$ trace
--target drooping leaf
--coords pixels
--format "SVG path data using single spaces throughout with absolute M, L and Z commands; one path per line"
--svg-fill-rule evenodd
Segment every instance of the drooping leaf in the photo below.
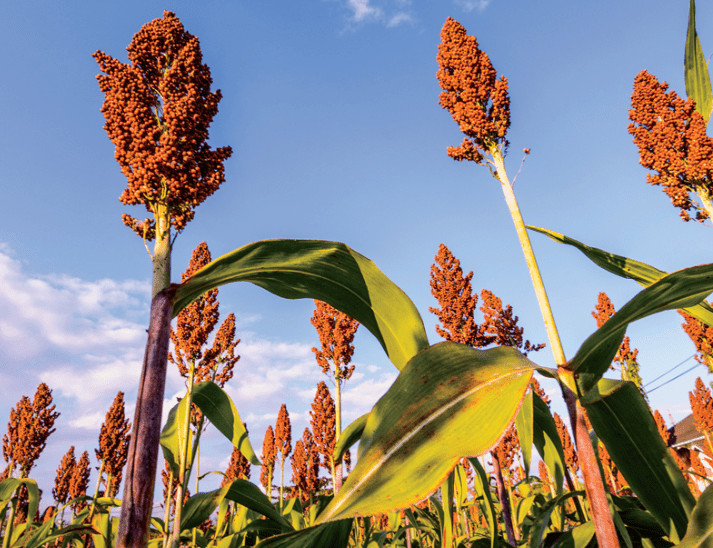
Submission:
M 238 479 L 233 481 L 225 495 L 226 499 L 233 501 L 273 520 L 289 530 L 293 529 L 291 525 L 273 506 L 269 499 L 257 486 L 250 482 L 242 479 Z
M 689 525 L 685 535 L 678 547 L 683 548 L 713 548 L 713 485 L 709 485 L 699 498 L 695 507 L 690 517 Z
M 24 484 L 28 493 L 28 508 L 27 510 L 28 522 L 32 522 L 39 506 L 40 496 L 38 487 L 35 480 L 28 478 L 7 478 L 0 483 L 0 509 L 2 509 L 10 503 L 17 490 Z
M 711 82 L 707 63 L 696 31 L 695 20 L 695 0 L 690 0 L 688 28 L 685 47 L 684 69 L 686 93 L 696 104 L 696 109 L 708 123 L 713 105 L 713 92 L 711 88 Z
M 689 516 L 695 503 L 685 480 L 659 433 L 655 422 L 645 401 L 636 386 L 630 382 L 602 379 L 592 391 L 580 400 L 585 409 L 594 429 L 622 474 L 640 501 L 655 518 L 672 540 L 681 538 L 685 534 Z
M 601 268 L 621 277 L 634 280 L 646 288 L 668 274 L 650 265 L 621 256 L 609 253 L 600 249 L 588 246 L 564 235 L 550 230 L 527 225 L 528 229 L 544 234 L 557 242 L 575 247 Z M 693 306 L 683 309 L 688 313 L 705 323 L 713 327 L 713 307 L 704 301 Z
M 667 275 L 640 292 L 617 312 L 584 342 L 575 356 L 568 364 L 568 368 L 574 371 L 580 394 L 585 394 L 594 387 L 608 369 L 624 336 L 627 326 L 633 322 L 662 311 L 693 306 L 705 298 L 713 289 L 713 265 L 707 264 L 684 269 Z
M 183 308 L 208 290 L 231 282 L 248 281 L 284 298 L 292 299 L 307 298 L 321 300 L 359 321 L 377 338 L 392 362 L 400 370 L 408 360 L 418 352 L 428 347 L 428 341 L 421 317 L 412 301 L 367 258 L 341 243 L 312 240 L 270 240 L 250 244 L 218 258 L 204 267 L 185 283 L 174 286 L 174 316 Z
M 552 514 L 558 505 L 563 503 L 568 499 L 575 496 L 580 496 L 584 495 L 584 491 L 570 491 L 546 502 L 541 511 L 535 519 L 529 531 L 529 539 L 528 548 L 541 548 L 545 532 L 551 520 Z
M 359 441 L 367 421 L 369 414 L 366 413 L 351 423 L 340 435 L 339 440 L 335 446 L 333 456 L 335 462 L 340 460 L 346 451 Z
M 208 519 L 223 500 L 230 487 L 231 486 L 227 485 L 219 489 L 205 493 L 201 493 L 191 496 L 183 506 L 181 518 L 181 530 L 188 530 L 200 525 Z
M 371 411 L 360 442 L 363 448 L 356 466 L 335 498 L 318 520 L 325 521 L 386 512 L 403 508 L 423 499 L 444 481 L 460 457 L 482 455 L 495 444 L 514 418 L 536 365 L 513 348 L 504 347 L 480 351 L 451 341 L 435 345 L 413 357 L 401 372 L 392 386 Z
M 232 400 L 226 392 L 212 381 L 197 383 L 193 388 L 193 402 L 219 431 L 231 441 L 252 464 L 257 466 L 261 464 L 250 443 L 247 432 Z
M 482 496 L 484 500 L 485 516 L 488 523 L 488 528 L 490 532 L 490 548 L 499 548 L 498 517 L 490 493 L 489 482 L 483 466 L 477 458 L 468 458 L 476 472 L 474 476 L 474 485 L 476 494 Z
M 533 391 L 529 391 L 524 398 L 521 406 L 515 421 L 519 440 L 524 462 L 524 468 L 526 477 L 530 475 L 531 457 L 533 441 Z
M 347 548 L 353 520 L 350 519 L 327 523 L 324 523 L 303 529 L 303 530 L 291 532 L 267 538 L 259 543 L 256 548 Z
M 565 465 L 564 454 L 562 446 L 553 417 L 546 403 L 542 400 L 538 394 L 533 393 L 533 441 L 542 459 L 547 466 L 555 484 L 558 497 L 562 494 L 564 477 L 564 467 Z

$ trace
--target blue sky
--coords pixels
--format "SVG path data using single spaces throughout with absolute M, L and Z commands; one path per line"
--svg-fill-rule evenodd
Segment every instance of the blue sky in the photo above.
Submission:
M 104 130 L 94 51 L 99 49 L 124 61 L 128 43 L 143 24 L 171 9 L 201 42 L 204 59 L 224 97 L 210 131 L 212 146 L 233 146 L 223 187 L 197 210 L 196 218 L 175 241 L 173 279 L 178 280 L 195 245 L 207 240 L 214 257 L 253 241 L 272 238 L 309 238 L 343 241 L 372 260 L 412 298 L 424 318 L 431 342 L 437 342 L 428 273 L 439 244 L 444 242 L 474 275 L 473 287 L 489 289 L 513 306 L 528 339 L 544 343 L 546 336 L 518 242 L 500 190 L 485 168 L 451 160 L 444 151 L 463 140 L 456 125 L 438 103 L 436 52 L 441 28 L 448 15 L 460 21 L 509 81 L 512 109 L 508 171 L 515 176 L 525 147 L 532 149 L 515 187 L 526 222 L 561 232 L 594 246 L 643 261 L 669 271 L 709 261 L 711 228 L 681 221 L 665 195 L 648 184 L 627 130 L 627 114 L 634 76 L 645 68 L 683 95 L 683 51 L 689 2 L 682 1 L 525 2 L 514 0 L 318 0 L 258 2 L 98 1 L 4 3 L 0 8 L 0 186 L 3 204 L 0 226 L 0 422 L 24 393 L 31 396 L 40 381 L 52 387 L 61 418 L 33 474 L 47 494 L 62 455 L 70 445 L 93 452 L 103 417 L 119 389 L 133 410 L 148 315 L 150 262 L 141 240 L 121 224 L 121 213 L 144 214 L 117 201 L 126 183 Z M 229 388 L 259 450 L 264 432 L 286 401 L 297 438 L 308 422 L 307 410 L 322 375 L 310 350 L 318 341 L 310 322 L 312 301 L 284 301 L 255 287 L 244 284 L 220 290 L 221 311 L 237 313 L 241 359 Z M 533 234 L 534 244 L 568 358 L 596 326 L 591 314 L 599 291 L 606 291 L 618 309 L 639 291 L 639 285 L 603 273 L 577 252 Z M 693 349 L 674 311 L 638 322 L 628 330 L 646 383 L 692 355 Z M 345 422 L 367 411 L 397 375 L 373 337 L 363 329 L 356 338 L 356 376 L 345 385 Z M 654 407 L 677 420 L 688 414 L 687 395 L 702 367 L 650 395 Z M 201 467 L 203 471 L 225 467 L 230 448 L 215 432 L 208 433 Z M 713 7 L 701 2 L 696 15 L 704 53 L 713 54 Z M 181 379 L 171 370 L 166 391 L 167 402 L 181 393 Z M 554 365 L 548 348 L 532 357 L 544 366 Z

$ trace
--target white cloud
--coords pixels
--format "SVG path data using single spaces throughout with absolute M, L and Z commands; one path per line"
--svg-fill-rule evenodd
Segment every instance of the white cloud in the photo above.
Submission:
M 404 23 L 413 23 L 413 18 L 411 14 L 404 12 L 399 12 L 394 15 L 390 17 L 388 21 L 386 27 L 390 28 L 398 26 Z
M 377 18 L 381 16 L 381 10 L 370 5 L 370 0 L 348 0 L 348 6 L 353 12 L 353 18 L 357 23 L 369 17 Z
M 491 0 L 457 0 L 454 2 L 466 12 L 469 12 L 475 10 L 482 11 L 489 5 Z
M 352 420 L 357 418 L 370 410 L 391 386 L 397 377 L 397 373 L 387 373 L 380 375 L 379 379 L 368 379 L 361 383 L 345 388 L 342 394 L 343 410 L 345 418 Z

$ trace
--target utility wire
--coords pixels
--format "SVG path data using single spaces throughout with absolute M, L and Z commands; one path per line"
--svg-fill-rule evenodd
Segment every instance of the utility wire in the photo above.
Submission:
M 698 363 L 697 364 L 690 368 L 684 372 L 669 380 L 654 388 L 650 390 L 647 390 L 647 394 L 649 394 L 654 391 L 677 379 L 693 370 L 694 369 L 702 365 L 702 364 Z
M 665 376 L 669 373 L 673 371 L 688 361 L 696 355 L 694 354 L 693 354 L 681 362 L 677 365 L 670 369 L 665 372 L 658 377 L 644 384 L 644 388 L 645 387 L 655 382 Z

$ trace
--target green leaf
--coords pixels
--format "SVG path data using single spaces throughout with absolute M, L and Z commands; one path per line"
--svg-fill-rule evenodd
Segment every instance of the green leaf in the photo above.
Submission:
M 435 345 L 413 357 L 401 372 L 392 386 L 371 411 L 360 442 L 363 446 L 356 466 L 333 501 L 317 521 L 326 521 L 387 512 L 406 507 L 423 499 L 443 482 L 462 456 L 476 456 L 484 453 L 494 445 L 513 420 L 536 365 L 512 348 L 504 347 L 480 351 L 452 341 Z
M 274 507 L 269 499 L 257 486 L 246 480 L 238 479 L 232 482 L 225 496 L 226 499 L 233 501 L 265 516 L 271 519 L 290 530 L 293 528 Z
M 325 523 L 307 528 L 300 531 L 296 531 L 275 536 L 266 539 L 260 542 L 255 548 L 347 548 L 349 540 L 353 520 L 349 519 L 329 523 Z
M 360 322 L 378 339 L 392 362 L 398 369 L 402 369 L 408 360 L 418 352 L 428 347 L 428 341 L 421 317 L 412 301 L 368 259 L 342 243 L 312 240 L 270 240 L 253 243 L 238 249 L 209 263 L 183 284 L 174 286 L 174 315 L 208 290 L 231 282 L 248 281 L 284 298 L 292 299 L 309 298 L 326 302 Z
M 708 67 L 695 27 L 695 0 L 690 0 L 688 28 L 685 47 L 684 69 L 686 92 L 688 96 L 696 102 L 696 109 L 707 123 L 710 117 L 713 104 L 713 95 Z
M 531 457 L 533 441 L 533 402 L 532 389 L 525 396 L 515 421 L 524 462 L 525 477 L 529 477 L 529 472 L 531 464 Z
M 621 277 L 634 280 L 645 287 L 647 287 L 669 274 L 647 264 L 621 256 L 612 254 L 597 248 L 591 247 L 559 233 L 545 229 L 527 225 L 528 229 L 544 234 L 553 240 L 563 244 L 570 245 L 578 249 L 586 256 L 601 268 Z M 704 301 L 693 306 L 684 308 L 684 311 L 705 323 L 713 327 L 713 307 Z
M 653 515 L 671 539 L 676 541 L 684 535 L 690 514 L 695 503 L 684 478 L 659 433 L 654 420 L 646 403 L 636 386 L 630 382 L 602 379 L 592 391 L 580 400 L 585 409 L 595 431 L 606 447 L 611 457 L 644 507 Z
M 589 521 L 566 532 L 559 538 L 553 548 L 585 548 L 591 541 L 595 534 L 594 523 L 593 521 Z
M 585 394 L 594 387 L 608 369 L 624 336 L 627 326 L 631 323 L 653 314 L 667 310 L 690 307 L 704 299 L 713 289 L 713 265 L 707 264 L 684 269 L 667 275 L 639 293 L 616 313 L 584 342 L 575 356 L 568 364 L 568 368 L 574 371 L 580 395 Z
M 538 514 L 533 523 L 529 533 L 529 539 L 528 548 L 539 548 L 542 544 L 545 532 L 550 523 L 553 512 L 558 505 L 563 503 L 569 498 L 584 495 L 584 491 L 571 491 L 550 500 L 543 506 L 542 511 Z
M 339 440 L 335 446 L 333 454 L 333 457 L 336 462 L 340 460 L 349 448 L 359 441 L 365 427 L 369 414 L 366 413 L 351 423 L 340 435 Z
M 232 400 L 226 392 L 211 380 L 195 384 L 193 390 L 193 402 L 219 431 L 230 440 L 251 463 L 257 466 L 261 464 L 250 443 L 247 432 Z
M 690 517 L 689 525 L 684 538 L 677 548 L 713 548 L 713 485 L 710 485 L 699 498 L 697 503 Z
M 483 466 L 477 458 L 468 458 L 474 468 L 476 473 L 474 476 L 474 486 L 476 494 L 484 498 L 485 516 L 488 523 L 490 534 L 490 548 L 499 548 L 498 517 L 490 493 L 490 485 Z
M 533 406 L 534 410 L 533 431 L 533 441 L 542 459 L 547 466 L 555 484 L 558 496 L 562 494 L 564 475 L 564 455 L 562 446 L 553 417 L 546 403 L 541 399 L 539 395 L 533 393 Z
M 230 487 L 231 486 L 227 485 L 219 489 L 206 493 L 201 493 L 194 495 L 187 500 L 182 509 L 181 522 L 181 531 L 188 530 L 201 525 L 218 507 L 225 497 Z
M 188 400 L 184 397 L 181 402 L 175 405 L 169 412 L 166 423 L 160 435 L 160 443 L 164 457 L 173 472 L 175 478 L 179 478 L 179 472 L 183 458 L 181 451 L 182 441 L 184 438 L 187 413 L 186 412 Z M 188 447 L 192 442 L 192 432 L 188 428 Z

